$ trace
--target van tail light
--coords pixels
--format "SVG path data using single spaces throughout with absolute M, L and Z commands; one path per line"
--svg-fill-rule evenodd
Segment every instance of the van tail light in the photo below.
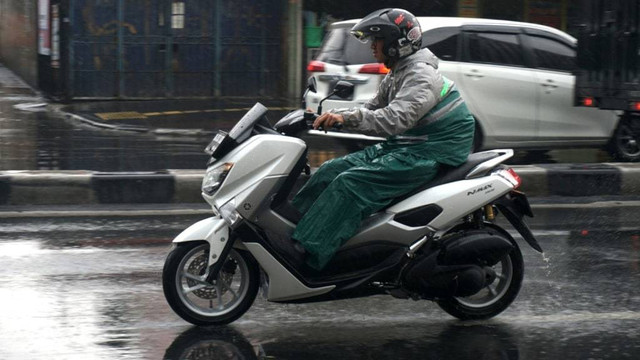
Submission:
M 310 62 L 307 67 L 307 71 L 312 72 L 324 72 L 325 70 L 325 65 L 324 63 L 319 61 L 314 60 Z
M 359 73 L 372 74 L 381 74 L 383 75 L 389 73 L 390 69 L 388 68 L 383 64 L 365 64 L 360 68 Z
M 582 103 L 584 106 L 591 107 L 595 106 L 595 102 L 594 98 L 590 97 L 585 97 L 584 99 L 583 97 Z

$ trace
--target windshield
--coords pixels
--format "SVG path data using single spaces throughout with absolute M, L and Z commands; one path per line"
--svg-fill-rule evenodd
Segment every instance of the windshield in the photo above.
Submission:
M 228 135 L 238 143 L 241 143 L 249 137 L 254 127 L 263 117 L 267 112 L 267 108 L 260 103 L 256 103 L 240 120 L 231 130 Z
M 349 34 L 349 28 L 344 27 L 330 30 L 325 36 L 321 50 L 316 59 L 323 62 L 341 65 L 364 64 L 376 62 L 369 44 L 363 44 L 354 37 Z

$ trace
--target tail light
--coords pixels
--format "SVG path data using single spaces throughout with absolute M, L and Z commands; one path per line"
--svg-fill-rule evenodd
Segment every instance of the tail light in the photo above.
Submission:
M 594 98 L 590 97 L 586 97 L 582 99 L 582 103 L 584 106 L 591 107 L 595 106 L 595 102 Z
M 509 182 L 514 186 L 514 189 L 517 189 L 521 184 L 521 179 L 519 175 L 511 168 L 507 168 L 498 172 L 498 176 L 499 175 Z
M 312 72 L 324 72 L 325 70 L 325 65 L 324 63 L 319 61 L 314 60 L 310 62 L 307 67 L 307 71 Z
M 375 63 L 377 64 L 366 64 L 364 65 L 360 68 L 359 73 L 372 74 L 379 74 L 383 75 L 389 73 L 390 69 L 388 68 L 383 64 L 379 64 Z

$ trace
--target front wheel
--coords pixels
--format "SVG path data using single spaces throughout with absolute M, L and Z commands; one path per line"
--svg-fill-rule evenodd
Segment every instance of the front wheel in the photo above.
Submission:
M 505 310 L 515 299 L 522 284 L 524 272 L 524 264 L 521 252 L 515 240 L 509 239 L 514 247 L 511 252 L 503 257 L 497 264 L 493 266 L 496 276 L 492 283 L 488 285 L 475 294 L 467 297 L 454 297 L 443 299 L 437 301 L 438 305 L 447 313 L 462 320 L 481 320 L 493 317 Z
M 245 313 L 251 306 L 259 289 L 260 279 L 259 267 L 251 255 L 245 252 L 232 249 L 229 254 L 216 279 L 211 283 L 206 282 L 208 263 L 209 245 L 205 242 L 191 242 L 177 245 L 168 255 L 163 269 L 163 288 L 166 300 L 174 311 L 183 319 L 195 325 L 220 325 L 227 324 L 235 320 Z

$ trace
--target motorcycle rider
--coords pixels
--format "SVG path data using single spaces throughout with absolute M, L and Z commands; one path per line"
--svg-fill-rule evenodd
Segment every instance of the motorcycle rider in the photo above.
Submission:
M 377 61 L 385 64 L 391 70 L 380 83 L 376 96 L 360 108 L 334 109 L 318 117 L 312 127 L 327 129 L 340 122 L 344 128 L 366 134 L 387 136 L 386 141 L 345 156 L 325 162 L 293 199 L 293 205 L 304 215 L 292 235 L 299 261 L 305 249 L 308 266 L 320 270 L 327 264 L 341 245 L 356 233 L 363 219 L 389 205 L 396 198 L 404 195 L 433 179 L 441 165 L 458 166 L 466 160 L 472 146 L 475 126 L 474 121 L 453 82 L 438 73 L 438 59 L 426 48 L 421 49 L 421 28 L 415 16 L 403 9 L 382 9 L 369 14 L 351 29 L 351 34 L 363 42 L 370 41 L 372 50 Z

